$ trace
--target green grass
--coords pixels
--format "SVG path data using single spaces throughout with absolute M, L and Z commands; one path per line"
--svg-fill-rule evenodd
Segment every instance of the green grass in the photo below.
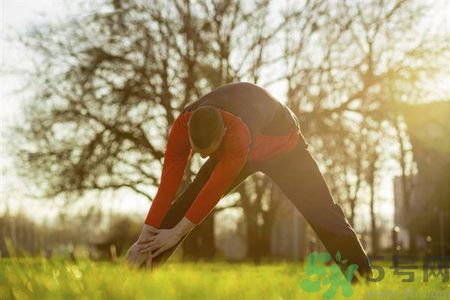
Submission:
M 324 286 L 319 292 L 309 293 L 300 288 L 300 281 L 305 278 L 302 265 L 284 263 L 263 265 L 215 263 L 188 263 L 170 262 L 154 272 L 130 269 L 123 263 L 114 264 L 83 261 L 76 263 L 55 259 L 50 261 L 37 258 L 28 258 L 8 259 L 2 258 L 0 262 L 0 299 L 171 299 L 319 299 L 323 299 L 322 295 L 329 286 Z M 427 283 L 422 282 L 422 270 L 417 270 L 415 283 L 402 283 L 402 277 L 392 275 L 392 270 L 385 267 L 386 278 L 378 284 L 362 284 L 353 287 L 353 296 L 345 298 L 338 289 L 335 299 L 450 299 L 450 282 L 443 283 L 441 278 L 433 278 Z

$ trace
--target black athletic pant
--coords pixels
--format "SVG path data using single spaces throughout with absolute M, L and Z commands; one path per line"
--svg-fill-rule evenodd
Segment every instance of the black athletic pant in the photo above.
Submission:
M 240 174 L 229 188 L 226 194 L 232 191 L 250 175 L 257 171 L 261 171 L 271 178 L 302 214 L 316 233 L 334 260 L 337 251 L 339 251 L 343 259 L 349 259 L 343 270 L 350 264 L 357 264 L 359 273 L 366 276 L 371 274 L 371 266 L 368 258 L 353 229 L 346 219 L 340 206 L 335 203 L 326 182 L 308 148 L 308 144 L 300 140 L 296 148 L 283 153 L 269 160 L 263 161 L 252 161 L 245 164 Z M 211 174 L 217 162 L 211 158 L 201 167 L 194 180 L 176 200 L 172 205 L 162 222 L 161 228 L 172 228 L 182 219 Z M 165 262 L 187 236 L 187 233 L 176 246 L 163 252 L 157 257 L 153 259 L 153 265 L 158 266 Z

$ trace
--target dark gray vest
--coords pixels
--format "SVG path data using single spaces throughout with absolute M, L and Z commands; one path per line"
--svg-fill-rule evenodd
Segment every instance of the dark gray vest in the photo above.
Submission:
M 183 112 L 188 111 L 192 111 L 201 106 L 208 105 L 227 111 L 240 118 L 245 122 L 249 129 L 253 140 L 255 135 L 259 134 L 270 135 L 286 135 L 294 126 L 300 131 L 298 119 L 292 111 L 285 105 L 277 100 L 267 90 L 251 83 L 241 82 L 239 83 L 233 83 L 224 85 L 206 94 L 184 108 Z

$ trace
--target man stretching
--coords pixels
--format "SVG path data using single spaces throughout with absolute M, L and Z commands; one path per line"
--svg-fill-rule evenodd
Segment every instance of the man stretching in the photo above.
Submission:
M 326 182 L 308 148 L 308 144 L 300 130 L 298 119 L 288 107 L 275 99 L 267 90 L 251 83 L 234 83 L 225 85 L 212 91 L 184 108 L 170 129 L 162 170 L 162 174 L 158 190 L 149 211 L 139 239 L 128 251 L 128 259 L 131 264 L 154 266 L 163 264 L 195 226 L 199 224 L 213 209 L 221 198 L 233 190 L 250 175 L 258 171 L 262 172 L 272 179 L 306 219 L 334 259 L 338 250 L 343 259 L 348 259 L 348 265 L 357 263 L 359 275 L 366 276 L 371 272 L 370 262 L 355 233 L 344 215 L 340 206 L 335 203 Z M 193 182 L 174 200 L 190 157 L 193 152 L 198 152 L 203 158 L 210 157 L 200 169 Z

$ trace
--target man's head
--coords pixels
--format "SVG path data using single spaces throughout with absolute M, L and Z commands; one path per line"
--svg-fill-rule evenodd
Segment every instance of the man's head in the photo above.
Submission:
M 192 114 L 189 120 L 189 136 L 191 147 L 194 152 L 199 152 L 202 157 L 205 158 L 217 150 L 220 145 L 226 130 L 222 116 L 220 112 L 217 108 L 210 106 L 204 106 L 195 110 Z

